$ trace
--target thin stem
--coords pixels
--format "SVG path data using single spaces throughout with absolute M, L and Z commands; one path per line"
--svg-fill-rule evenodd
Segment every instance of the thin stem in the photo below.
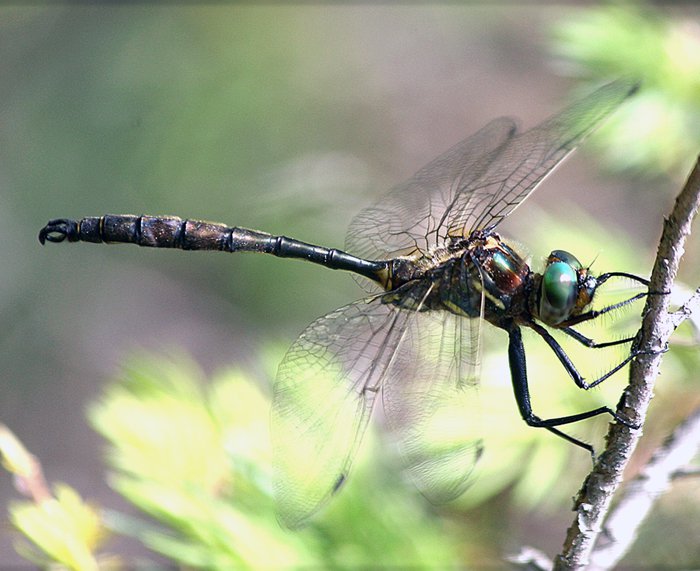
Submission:
M 607 517 L 605 527 L 605 543 L 599 541 L 591 555 L 591 569 L 609 569 L 621 559 L 635 541 L 639 527 L 645 520 L 654 504 L 669 488 L 677 473 L 690 463 L 700 450 L 700 407 L 692 412 L 674 431 L 670 437 L 656 450 L 651 459 L 635 478 L 626 486 L 625 491 L 616 506 Z
M 0 458 L 5 467 L 15 476 L 15 487 L 22 494 L 32 499 L 35 503 L 40 504 L 52 499 L 48 486 L 44 477 L 41 465 L 37 458 L 29 452 L 9 428 L 3 424 L 0 424 Z

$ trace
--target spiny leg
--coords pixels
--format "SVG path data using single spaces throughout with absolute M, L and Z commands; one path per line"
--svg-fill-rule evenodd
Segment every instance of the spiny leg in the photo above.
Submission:
M 592 446 L 563 432 L 556 427 L 588 419 L 603 414 L 609 414 L 616 420 L 629 427 L 635 429 L 639 426 L 621 417 L 606 405 L 595 409 L 576 414 L 547 419 L 542 419 L 535 415 L 532 409 L 527 377 L 525 353 L 520 328 L 512 323 L 507 330 L 509 334 L 509 344 L 508 348 L 509 362 L 514 393 L 520 413 L 524 421 L 530 426 L 544 428 L 593 454 L 594 452 Z M 575 371 L 570 361 L 559 347 L 566 360 Z
M 545 328 L 533 322 L 528 325 L 542 337 L 555 354 L 562 365 L 578 387 L 587 390 L 596 386 L 611 376 L 622 368 L 640 353 L 637 351 L 633 351 L 624 359 L 613 368 L 595 380 L 590 383 L 586 382 L 562 347 Z M 619 342 L 612 342 L 598 345 L 602 347 L 619 344 Z M 614 414 L 615 419 L 625 424 L 628 422 Z

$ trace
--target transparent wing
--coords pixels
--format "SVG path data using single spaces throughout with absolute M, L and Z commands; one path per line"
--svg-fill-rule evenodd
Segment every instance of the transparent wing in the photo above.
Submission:
M 406 182 L 394 188 L 375 204 L 361 211 L 351 222 L 346 239 L 346 249 L 356 255 L 369 259 L 389 259 L 418 252 L 425 252 L 439 240 L 436 234 L 439 221 L 450 208 L 456 196 L 468 191 L 472 182 L 485 173 L 498 151 L 516 132 L 516 125 L 510 118 L 500 118 L 491 122 L 476 133 L 460 142 L 425 166 Z
M 409 322 L 399 351 L 391 365 L 382 388 L 382 398 L 387 425 L 393 438 L 398 445 L 404 469 L 424 496 L 434 503 L 444 503 L 461 495 L 470 482 L 470 475 L 481 453 L 481 426 L 477 396 L 479 353 L 478 335 L 481 320 L 464 318 L 445 312 L 422 312 Z
M 395 354 L 408 321 L 416 312 L 381 303 L 381 297 L 373 297 L 345 306 L 313 322 L 292 345 L 280 366 L 274 388 L 272 411 L 273 479 L 278 511 L 281 522 L 291 528 L 300 526 L 338 490 L 346 478 L 356 451 L 365 432 L 374 403 L 387 369 Z
M 537 185 L 613 111 L 637 89 L 637 83 L 629 80 L 618 80 L 605 85 L 586 97 L 575 102 L 556 115 L 524 133 L 517 135 L 499 150 L 498 157 L 492 161 L 487 173 L 472 183 L 467 191 L 456 194 L 454 201 L 439 224 L 442 236 L 467 236 L 473 230 L 496 226 L 530 195 Z
M 450 237 L 467 237 L 473 230 L 495 226 L 529 196 L 543 178 L 583 140 L 595 127 L 636 89 L 636 83 L 629 80 L 617 80 L 606 85 L 525 133 L 516 134 L 513 122 L 507 119 L 497 119 L 469 138 L 463 141 L 430 163 L 405 183 L 392 190 L 375 205 L 360 212 L 350 225 L 346 242 L 347 249 L 362 256 L 377 259 L 386 259 L 418 252 L 426 253 L 431 247 L 444 245 Z

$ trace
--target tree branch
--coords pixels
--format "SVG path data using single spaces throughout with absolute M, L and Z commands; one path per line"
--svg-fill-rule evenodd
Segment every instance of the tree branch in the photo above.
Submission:
M 655 502 L 670 486 L 677 473 L 685 467 L 700 450 L 700 408 L 697 408 L 676 428 L 671 436 L 655 452 L 651 460 L 629 484 L 619 502 L 609 515 L 605 525 L 605 536 L 598 541 L 591 555 L 590 569 L 608 569 L 615 565 L 627 552 L 636 538 L 638 529 L 646 518 Z
M 641 425 L 646 417 L 662 356 L 671 334 L 681 321 L 676 315 L 669 314 L 669 295 L 664 295 L 671 291 L 684 250 L 685 240 L 690 233 L 691 223 L 700 205 L 700 159 L 696 164 L 665 223 L 651 278 L 650 291 L 644 311 L 644 316 L 637 344 L 642 353 L 633 360 L 630 370 L 630 383 L 624 392 L 618 405 L 618 413 Z M 622 481 L 623 472 L 643 432 L 615 422 L 609 429 L 606 448 L 585 480 L 575 502 L 574 509 L 576 516 L 567 533 L 562 552 L 556 559 L 554 568 L 558 570 L 581 569 L 588 568 L 594 546 L 603 528 L 603 522 L 610 508 L 613 496 Z M 689 308 L 697 304 L 696 294 L 684 307 Z

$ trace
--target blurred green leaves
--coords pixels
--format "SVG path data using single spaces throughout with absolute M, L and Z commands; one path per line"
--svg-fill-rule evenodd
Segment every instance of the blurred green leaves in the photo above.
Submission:
M 44 553 L 44 557 L 28 550 L 22 545 L 18 545 L 18 550 L 30 559 L 43 565 L 50 561 L 74 570 L 85 571 L 119 567 L 118 559 L 104 558 L 100 559 L 95 554 L 106 538 L 106 530 L 101 520 L 100 513 L 96 508 L 84 502 L 75 490 L 65 485 L 59 484 L 54 487 L 55 498 L 37 504 L 30 502 L 14 502 L 10 507 L 11 522 Z
M 113 470 L 111 480 L 113 487 L 139 508 L 166 527 L 130 526 L 121 519 L 121 531 L 138 536 L 147 546 L 183 564 L 211 568 L 219 568 L 318 564 L 312 557 L 305 557 L 295 536 L 287 536 L 274 523 L 265 472 L 270 462 L 267 439 L 267 403 L 261 394 L 239 374 L 231 373 L 205 390 L 201 372 L 186 359 L 153 361 L 144 358 L 131 361 L 121 380 L 108 388 L 103 398 L 90 409 L 89 416 L 94 427 L 109 441 L 108 460 Z
M 664 174 L 682 180 L 698 151 L 697 133 L 700 129 L 700 28 L 695 20 L 679 18 L 672 19 L 643 4 L 624 3 L 576 10 L 554 28 L 553 49 L 555 54 L 570 64 L 581 74 L 591 78 L 628 76 L 642 80 L 642 90 L 604 126 L 607 162 L 616 168 L 636 170 L 648 174 Z
M 56 484 L 52 494 L 45 481 L 39 461 L 6 426 L 0 424 L 0 454 L 3 466 L 14 475 L 16 489 L 31 500 L 14 501 L 9 504 L 9 518 L 15 528 L 31 541 L 32 546 L 19 540 L 15 542 L 16 550 L 27 559 L 41 566 L 57 563 L 64 568 L 79 571 L 90 571 L 100 569 L 118 569 L 122 563 L 116 557 L 98 554 L 109 534 L 102 520 L 102 513 L 98 508 L 83 501 L 75 490 L 64 484 Z
M 282 529 L 276 520 L 270 483 L 269 400 L 246 375 L 236 371 L 223 372 L 207 382 L 198 368 L 184 358 L 164 359 L 142 357 L 131 361 L 118 382 L 108 387 L 103 397 L 89 409 L 91 423 L 110 443 L 107 454 L 113 487 L 159 524 L 147 523 L 113 513 L 109 520 L 118 531 L 139 538 L 145 545 L 181 564 L 212 569 L 313 566 L 345 568 L 373 565 L 398 566 L 410 564 L 414 567 L 449 566 L 456 562 L 456 538 L 441 533 L 441 521 L 427 516 L 422 502 L 408 489 L 396 485 L 396 479 L 373 475 L 366 465 L 353 472 L 353 481 L 328 510 L 302 532 L 292 533 Z

